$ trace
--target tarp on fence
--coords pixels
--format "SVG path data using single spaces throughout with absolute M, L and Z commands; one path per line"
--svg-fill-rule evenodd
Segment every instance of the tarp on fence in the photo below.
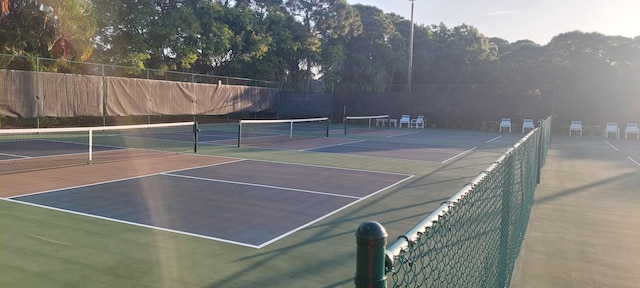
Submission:
M 69 74 L 53 73 L 38 73 L 36 77 L 37 79 L 37 95 L 40 107 L 39 116 L 64 117 L 91 116 L 102 116 L 103 112 L 102 89 L 102 77 L 96 76 Z
M 31 72 L 24 71 L 0 70 L 0 116 L 16 118 L 20 117 L 27 118 L 36 117 L 38 114 L 38 105 L 36 87 L 36 74 Z
M 116 77 L 105 77 L 106 91 L 106 115 L 111 116 L 167 115 L 222 115 L 234 112 L 274 112 L 277 107 L 277 90 L 273 88 L 239 86 L 235 85 L 225 85 L 192 83 L 152 80 L 131 79 Z
M 57 117 L 100 116 L 186 115 L 221 115 L 240 112 L 260 112 L 275 113 L 277 109 L 277 89 L 273 88 L 231 85 L 193 83 L 105 76 L 95 76 L 72 74 L 6 70 L 0 70 L 0 117 L 23 118 L 33 118 L 46 116 Z

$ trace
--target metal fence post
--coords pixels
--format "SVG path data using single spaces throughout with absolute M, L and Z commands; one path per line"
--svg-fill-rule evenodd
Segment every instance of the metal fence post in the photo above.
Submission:
M 386 249 L 388 234 L 382 225 L 374 221 L 363 222 L 356 231 L 357 251 L 356 273 L 354 278 L 355 288 L 387 288 L 385 269 Z

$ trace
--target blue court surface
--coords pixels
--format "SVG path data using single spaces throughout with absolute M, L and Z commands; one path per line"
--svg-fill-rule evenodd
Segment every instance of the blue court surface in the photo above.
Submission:
M 256 248 L 261 248 L 379 192 L 411 178 L 413 175 L 387 173 L 251 160 L 238 160 L 215 165 L 151 175 L 45 192 L 10 198 L 11 200 L 78 214 L 221 241 Z

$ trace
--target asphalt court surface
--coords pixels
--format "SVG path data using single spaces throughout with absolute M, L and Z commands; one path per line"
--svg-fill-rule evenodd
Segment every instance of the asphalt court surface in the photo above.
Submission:
M 215 165 L 150 175 L 44 192 L 10 198 L 12 200 L 99 218 L 191 235 L 256 248 L 261 248 L 364 199 L 412 177 L 411 175 L 272 162 L 247 160 L 238 160 Z

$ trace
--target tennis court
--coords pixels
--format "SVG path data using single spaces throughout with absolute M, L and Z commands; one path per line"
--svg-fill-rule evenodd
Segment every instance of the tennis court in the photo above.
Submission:
M 430 135 L 445 132 L 436 130 L 392 129 L 345 135 L 336 130 L 329 136 L 287 139 L 266 144 L 251 144 L 248 137 L 242 148 L 235 147 L 237 134 L 235 125 L 204 126 L 199 134 L 199 153 L 193 154 L 191 126 L 175 132 L 112 133 L 94 141 L 112 150 L 94 152 L 94 160 L 104 153 L 148 153 L 149 157 L 135 157 L 128 159 L 1 175 L 0 227 L 5 231 L 0 238 L 8 256 L 0 265 L 14 280 L 6 282 L 35 286 L 54 282 L 53 287 L 66 287 L 71 283 L 95 286 L 98 282 L 110 287 L 148 286 L 211 287 L 264 287 L 265 282 L 273 286 L 326 287 L 352 287 L 355 248 L 354 230 L 362 221 L 376 220 L 390 225 L 389 237 L 400 235 L 485 167 L 519 139 L 518 135 L 505 135 L 488 144 L 495 133 L 476 139 L 468 138 L 470 131 L 454 131 L 449 135 Z M 418 157 L 411 152 L 411 162 L 395 154 L 399 150 L 421 149 L 424 154 L 435 153 L 440 148 L 450 150 L 433 161 L 414 161 Z M 387 146 L 366 148 L 383 154 L 374 155 L 348 150 L 359 141 L 358 146 L 364 143 Z M 455 154 L 460 156 L 444 163 L 439 160 Z M 328 147 L 338 147 L 336 152 L 320 152 Z M 49 155 L 30 158 L 36 160 L 54 157 Z M 219 145 L 226 140 L 230 145 Z M 65 135 L 66 142 L 73 137 Z M 459 153 L 477 147 L 467 153 Z
M 14 201 L 120 222 L 179 233 L 256 248 L 260 248 L 324 218 L 372 195 L 406 180 L 412 176 L 377 172 L 349 170 L 315 166 L 245 160 L 238 160 L 202 167 L 161 173 L 37 193 L 9 198 Z

